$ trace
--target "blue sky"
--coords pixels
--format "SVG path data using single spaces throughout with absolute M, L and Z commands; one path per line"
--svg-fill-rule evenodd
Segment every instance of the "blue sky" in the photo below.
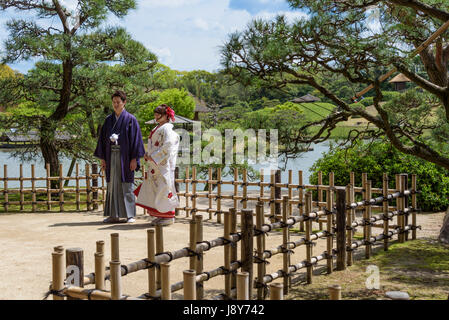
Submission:
M 214 71 L 220 68 L 219 46 L 225 42 L 229 33 L 238 30 L 243 30 L 252 19 L 261 17 L 272 20 L 277 14 L 284 14 L 291 20 L 305 16 L 301 12 L 291 10 L 284 0 L 138 0 L 138 9 L 131 11 L 123 20 L 112 16 L 108 20 L 108 24 L 121 25 L 137 40 L 141 42 L 158 56 L 160 62 L 175 70 L 188 71 L 199 69 Z M 18 14 L 9 9 L 7 12 L 0 12 L 0 34 L 1 50 L 3 50 L 3 43 L 7 36 L 5 25 L 6 21 Z M 25 72 L 34 65 L 32 61 L 18 63 L 10 66 L 21 72 Z M 75 8 L 77 1 L 73 0 L 59 0 L 69 8 Z

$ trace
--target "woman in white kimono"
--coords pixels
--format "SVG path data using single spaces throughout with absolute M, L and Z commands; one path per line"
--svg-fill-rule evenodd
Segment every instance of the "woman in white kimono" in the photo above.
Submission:
M 136 193 L 137 197 L 136 204 L 148 210 L 149 214 L 157 219 L 152 220 L 152 225 L 168 225 L 174 223 L 175 209 L 179 204 L 179 200 L 175 190 L 174 174 L 179 144 L 179 136 L 173 129 L 173 124 L 170 123 L 170 119 L 174 122 L 174 111 L 168 106 L 164 104 L 157 107 L 154 111 L 154 118 L 158 124 L 151 132 L 148 141 L 148 147 L 144 157 L 149 165 L 148 172 L 148 177 L 144 181 L 139 189 Z

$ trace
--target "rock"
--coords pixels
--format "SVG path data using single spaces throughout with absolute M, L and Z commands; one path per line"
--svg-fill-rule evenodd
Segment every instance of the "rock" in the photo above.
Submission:
M 409 297 L 408 293 L 399 291 L 388 291 L 390 292 L 386 292 L 386 296 L 391 299 L 394 300 L 410 300 L 410 295 Z
M 440 232 L 438 239 L 440 242 L 444 243 L 449 244 L 449 207 L 448 210 L 446 212 Z

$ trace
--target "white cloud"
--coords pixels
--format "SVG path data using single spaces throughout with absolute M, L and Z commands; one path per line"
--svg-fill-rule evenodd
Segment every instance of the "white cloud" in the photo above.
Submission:
M 199 29 L 206 30 L 206 31 L 210 29 L 209 28 L 208 22 L 201 18 L 196 18 L 194 21 L 194 25 L 198 27 Z

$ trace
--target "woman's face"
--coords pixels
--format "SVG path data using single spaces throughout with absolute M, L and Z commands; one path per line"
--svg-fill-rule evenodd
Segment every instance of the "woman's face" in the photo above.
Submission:
M 157 123 L 160 124 L 168 121 L 166 115 L 161 115 L 163 114 L 157 113 L 155 111 L 154 116 L 154 118 Z

